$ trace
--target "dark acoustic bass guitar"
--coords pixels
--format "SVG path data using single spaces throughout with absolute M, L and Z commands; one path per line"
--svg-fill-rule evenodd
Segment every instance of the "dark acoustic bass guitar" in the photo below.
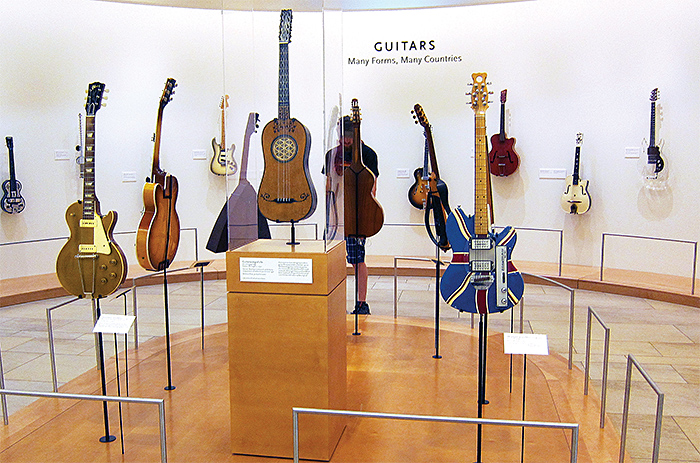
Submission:
M 103 216 L 100 212 L 100 204 L 95 193 L 95 114 L 101 106 L 105 85 L 99 82 L 89 84 L 86 107 L 86 131 L 83 184 L 83 199 L 75 202 L 68 207 L 65 216 L 70 232 L 70 237 L 59 252 L 56 263 L 56 273 L 60 283 L 67 292 L 78 297 L 97 298 L 105 297 L 116 291 L 125 280 L 127 273 L 127 265 L 125 255 L 113 238 L 113 232 L 117 219 L 117 212 L 111 211 Z
M 384 219 L 383 209 L 375 197 L 373 191 L 376 179 L 373 173 L 363 163 L 361 154 L 362 150 L 362 142 L 360 132 L 360 125 L 361 121 L 359 104 L 357 99 L 352 99 L 351 104 L 353 134 L 352 159 L 348 166 L 344 167 L 344 220 L 345 236 L 369 237 L 374 235 L 380 231 L 383 225 Z
M 154 148 L 151 176 L 147 178 L 143 191 L 144 211 L 138 227 L 136 239 L 136 252 L 139 265 L 147 270 L 157 271 L 166 269 L 171 264 L 178 249 L 180 232 L 180 221 L 175 207 L 179 188 L 176 177 L 162 170 L 159 163 L 162 118 L 164 109 L 171 100 L 176 84 L 176 80 L 168 77 L 160 101 L 157 120 L 156 131 L 153 138 Z
M 440 291 L 444 301 L 460 311 L 483 314 L 504 311 L 513 307 L 522 298 L 524 287 L 523 278 L 511 261 L 511 255 L 517 239 L 514 228 L 507 227 L 497 234 L 491 228 L 491 220 L 488 201 L 490 194 L 489 171 L 486 145 L 487 141 L 485 115 L 488 104 L 488 92 L 486 82 L 486 73 L 473 73 L 472 78 L 471 106 L 475 113 L 475 215 L 467 216 L 459 206 L 450 215 L 446 223 L 447 232 L 453 251 L 453 257 L 440 282 Z

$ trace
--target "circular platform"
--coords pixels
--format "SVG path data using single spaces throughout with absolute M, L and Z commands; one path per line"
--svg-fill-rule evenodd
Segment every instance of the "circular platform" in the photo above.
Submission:
M 348 318 L 348 410 L 448 416 L 477 417 L 478 332 L 454 323 L 443 323 L 440 338 L 441 359 L 434 359 L 434 331 L 430 321 L 385 318 L 374 316 L 361 319 L 361 336 L 352 336 L 352 319 Z M 207 328 L 205 350 L 201 349 L 199 330 L 186 331 L 172 336 L 173 391 L 166 391 L 165 346 L 163 338 L 150 341 L 129 352 L 129 396 L 166 399 L 168 462 L 218 462 L 277 461 L 273 459 L 230 454 L 230 412 L 229 408 L 227 332 L 225 324 Z M 160 461 L 157 408 L 151 405 L 123 405 L 125 455 L 121 455 L 120 440 L 105 445 L 97 440 L 104 434 L 101 403 L 53 399 L 41 399 L 11 416 L 10 425 L 2 428 L 0 454 L 2 461 L 25 462 L 117 462 Z M 346 428 L 331 461 L 476 461 L 476 425 L 403 422 L 363 418 L 348 419 Z M 569 371 L 565 360 L 560 355 L 528 356 L 525 419 L 533 421 L 571 422 L 580 424 L 579 462 L 617 462 L 619 438 L 611 423 L 599 429 L 599 402 L 594 396 L 583 396 L 583 374 L 577 369 Z M 493 334 L 488 339 L 487 384 L 484 417 L 519 420 L 522 416 L 522 356 L 513 356 L 511 393 L 511 356 L 503 354 L 502 334 Z M 529 429 L 525 431 L 525 461 L 557 461 L 569 461 L 570 431 Z M 483 426 L 482 462 L 520 462 L 521 428 Z M 60 392 L 99 394 L 99 375 L 95 369 L 66 384 Z M 107 365 L 109 395 L 116 395 L 115 369 L 112 358 Z M 119 436 L 118 405 L 110 404 L 111 434 Z M 300 418 L 300 429 L 304 433 L 304 417 Z

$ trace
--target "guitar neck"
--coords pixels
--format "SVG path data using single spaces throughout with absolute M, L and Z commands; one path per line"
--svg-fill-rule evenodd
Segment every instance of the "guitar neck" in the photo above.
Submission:
M 9 164 L 10 184 L 11 190 L 14 191 L 16 190 L 16 181 L 14 160 L 13 137 L 6 137 L 6 142 L 8 149 Z
M 502 104 L 501 102 L 500 122 L 500 126 L 499 141 L 504 142 L 506 137 L 505 130 L 505 102 L 503 102 Z
M 439 172 L 432 134 L 430 127 L 425 128 L 426 139 L 432 168 L 432 171 L 435 175 L 436 179 L 440 178 Z
M 475 211 L 474 215 L 475 219 L 475 234 L 481 236 L 486 235 L 490 232 L 490 227 L 488 207 L 489 172 L 486 139 L 486 120 L 484 111 L 475 113 Z
M 222 150 L 226 150 L 225 133 L 225 106 L 222 102 L 221 117 L 221 146 Z
M 156 129 L 154 135 L 154 148 L 152 166 L 152 175 L 151 182 L 155 184 L 157 176 L 163 176 L 163 172 L 160 168 L 159 163 L 159 158 L 161 135 L 161 129 L 164 106 L 162 104 L 159 108 L 157 120 Z
M 428 178 L 430 173 L 429 168 L 429 147 L 428 143 L 427 134 L 423 134 L 425 135 L 424 150 L 423 176 L 423 180 Z
M 288 48 L 288 43 L 279 43 L 279 78 L 278 101 L 278 119 L 281 121 L 285 121 L 290 119 L 289 88 L 289 71 Z
M 84 166 L 83 189 L 83 219 L 90 220 L 95 218 L 95 203 L 96 203 L 95 188 L 95 115 L 86 115 L 86 132 Z
M 578 145 L 576 148 L 575 156 L 573 173 L 572 175 L 573 179 L 573 183 L 574 185 L 578 185 L 580 180 L 579 170 L 580 158 L 580 148 Z
M 650 139 L 649 146 L 652 147 L 652 146 L 656 146 L 655 139 L 655 135 L 656 131 L 655 126 L 655 114 L 656 110 L 654 101 L 652 101 L 651 104 L 651 112 L 650 133 Z

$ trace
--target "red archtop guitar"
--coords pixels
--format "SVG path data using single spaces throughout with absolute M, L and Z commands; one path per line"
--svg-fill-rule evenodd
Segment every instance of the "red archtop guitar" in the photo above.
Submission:
M 500 132 L 491 137 L 491 150 L 489 153 L 489 164 L 491 174 L 497 176 L 508 176 L 515 172 L 519 165 L 519 157 L 514 150 L 515 138 L 507 138 L 505 131 L 505 106 L 507 94 L 507 89 L 503 89 L 501 93 Z
M 136 250 L 139 265 L 147 270 L 165 270 L 172 262 L 179 246 L 180 222 L 175 206 L 179 189 L 177 179 L 160 168 L 159 159 L 162 119 L 164 107 L 171 101 L 176 85 L 176 80 L 168 77 L 160 101 L 156 129 L 154 136 L 154 150 L 151 176 L 146 181 L 143 192 L 144 210 L 137 232 L 136 241 Z
M 86 131 L 83 186 L 83 199 L 75 202 L 68 207 L 65 215 L 70 231 L 70 237 L 59 252 L 56 263 L 56 273 L 61 284 L 67 292 L 78 297 L 97 298 L 105 297 L 116 291 L 126 278 L 127 268 L 125 255 L 113 238 L 112 234 L 117 221 L 117 213 L 113 210 L 102 216 L 100 212 L 100 205 L 95 193 L 95 113 L 101 107 L 105 85 L 99 82 L 89 84 L 86 107 Z

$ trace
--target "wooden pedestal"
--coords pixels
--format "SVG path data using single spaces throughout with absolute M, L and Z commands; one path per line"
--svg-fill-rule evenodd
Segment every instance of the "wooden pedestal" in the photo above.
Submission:
M 323 242 L 313 241 L 290 246 L 279 240 L 260 240 L 227 253 L 228 324 L 231 422 L 231 448 L 233 453 L 291 458 L 293 454 L 292 407 L 342 409 L 346 408 L 346 318 L 345 251 L 342 241 L 325 253 Z M 313 283 L 285 283 L 241 281 L 240 258 L 283 259 L 311 259 Z M 344 421 L 343 417 L 301 416 L 300 421 L 300 457 L 306 459 L 329 460 L 343 431 Z

